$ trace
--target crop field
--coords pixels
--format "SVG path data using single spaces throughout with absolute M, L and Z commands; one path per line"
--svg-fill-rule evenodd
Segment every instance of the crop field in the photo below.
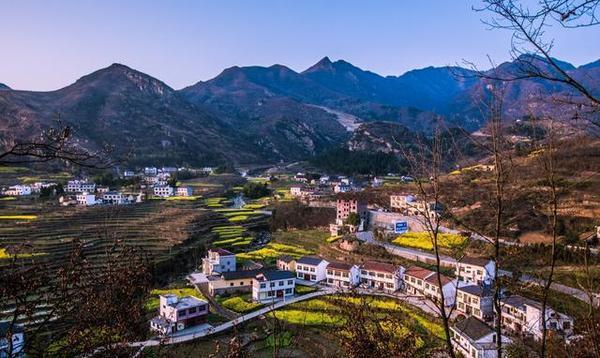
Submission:
M 239 313 L 247 313 L 255 310 L 262 307 L 263 305 L 259 303 L 252 301 L 250 294 L 246 294 L 241 296 L 223 297 L 218 297 L 217 300 L 221 306 L 232 311 Z
M 176 253 L 173 248 L 182 244 L 193 235 L 209 231 L 209 227 L 221 224 L 225 220 L 219 215 L 202 209 L 192 201 L 179 202 L 149 201 L 141 204 L 122 206 L 82 207 L 54 207 L 50 209 L 34 209 L 34 205 L 20 200 L 16 202 L 3 202 L 0 206 L 0 242 L 0 248 L 15 246 L 26 245 L 31 253 L 45 253 L 47 258 L 54 261 L 59 261 L 67 256 L 72 248 L 73 241 L 78 238 L 84 245 L 84 251 L 94 264 L 102 264 L 95 261 L 110 247 L 116 238 L 128 245 L 139 247 L 152 257 L 160 260 Z M 13 213 L 25 210 L 31 211 L 38 210 L 35 215 L 14 215 Z
M 325 327 L 340 327 L 345 324 L 346 318 L 340 307 L 341 300 L 351 304 L 358 304 L 361 298 L 338 296 L 326 296 L 292 304 L 274 312 L 276 318 L 295 325 Z M 372 297 L 366 297 L 369 306 L 374 307 L 377 315 L 393 314 L 400 319 L 403 326 L 399 334 L 404 334 L 409 331 L 416 333 L 419 337 L 417 344 L 419 348 L 438 345 L 444 337 L 443 327 L 436 319 L 407 306 L 396 300 L 388 298 Z
M 21 220 L 19 221 L 26 220 L 36 220 L 38 216 L 34 215 L 0 215 L 0 220 Z
M 314 252 L 310 251 L 298 246 L 288 245 L 276 243 L 271 242 L 264 247 L 260 249 L 250 252 L 237 254 L 237 258 L 244 260 L 257 260 L 266 262 L 271 264 L 275 262 L 279 256 L 286 255 L 291 256 L 297 258 L 307 255 L 314 254 Z
M 173 201 L 183 200 L 184 201 L 193 201 L 197 200 L 201 198 L 201 196 L 174 196 L 170 197 L 167 197 L 166 200 Z
M 425 250 L 433 250 L 433 247 L 429 233 L 425 232 L 412 232 L 400 235 L 392 241 L 393 243 L 401 246 L 415 248 Z M 438 247 L 450 249 L 460 247 L 464 245 L 468 242 L 468 238 L 457 234 L 440 233 L 438 236 Z

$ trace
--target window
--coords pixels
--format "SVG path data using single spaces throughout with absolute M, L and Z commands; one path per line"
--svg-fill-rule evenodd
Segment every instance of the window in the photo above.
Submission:
M 315 268 L 313 267 L 311 267 L 310 270 L 310 272 L 315 272 Z
M 377 273 L 377 277 L 380 278 L 384 278 L 384 274 L 380 273 Z
M 266 288 L 266 284 L 265 283 L 261 283 L 260 286 L 260 288 L 264 288 L 262 289 Z
M 268 297 L 270 297 L 274 296 L 274 292 L 272 291 L 268 291 L 267 294 Z
M 387 274 L 384 276 L 388 279 L 392 279 L 392 275 L 391 274 Z
M 291 294 L 292 293 L 292 289 L 291 288 L 287 288 L 286 290 L 285 288 L 285 293 L 287 294 Z
M 275 282 L 270 282 L 270 287 L 275 287 Z
M 331 278 L 329 278 L 328 277 L 327 282 L 331 284 L 332 283 L 335 281 Z
M 281 280 L 283 281 L 279 281 L 278 285 L 280 286 L 284 286 L 285 282 L 286 281 Z
M 230 286 L 234 286 L 234 283 L 232 282 L 231 281 Z
M 333 271 L 331 270 L 327 270 L 327 274 L 329 275 L 333 275 Z
M 288 285 L 291 285 L 295 282 L 293 280 L 289 280 L 287 281 Z
M 363 270 L 361 270 L 361 274 L 363 275 L 367 275 L 367 271 Z
M 182 316 L 186 315 L 186 311 L 184 310 L 179 310 L 181 311 L 177 311 L 178 316 Z
M 190 314 L 196 313 L 197 311 L 197 307 L 193 307 L 189 309 L 188 312 Z

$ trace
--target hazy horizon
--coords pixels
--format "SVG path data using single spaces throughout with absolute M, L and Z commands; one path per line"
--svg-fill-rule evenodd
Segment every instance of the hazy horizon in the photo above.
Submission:
M 38 1 L 0 4 L 0 12 L 4 15 L 0 25 L 0 32 L 11 35 L 4 38 L 3 55 L 0 59 L 0 81 L 14 89 L 42 91 L 53 90 L 69 85 L 82 76 L 115 63 L 120 63 L 155 77 L 177 89 L 216 77 L 223 69 L 233 66 L 268 66 L 279 63 L 301 73 L 326 55 L 333 61 L 343 59 L 363 69 L 383 75 L 400 75 L 410 70 L 432 66 L 460 65 L 463 60 L 471 61 L 483 68 L 489 68 L 488 55 L 496 64 L 509 60 L 510 33 L 499 30 L 490 31 L 481 21 L 485 14 L 473 11 L 470 7 L 480 2 L 474 0 L 458 3 L 436 1 L 420 4 L 383 1 L 367 6 L 355 1 L 321 3 L 316 1 L 264 1 L 253 3 L 236 0 L 213 2 L 130 2 L 124 5 L 114 1 L 99 2 L 70 0 L 57 3 Z M 600 52 L 599 30 L 594 28 L 555 32 L 548 28 L 548 38 L 556 38 L 557 47 L 551 52 L 554 57 L 578 66 L 598 60 L 592 56 Z

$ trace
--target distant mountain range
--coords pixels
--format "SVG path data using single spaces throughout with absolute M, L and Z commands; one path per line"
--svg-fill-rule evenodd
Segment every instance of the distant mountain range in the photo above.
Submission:
M 300 74 L 282 65 L 239 67 L 228 68 L 214 78 L 176 91 L 159 80 L 123 65 L 115 64 L 80 78 L 72 85 L 50 92 L 17 91 L 0 84 L 0 139 L 23 138 L 36 135 L 59 115 L 62 120 L 74 126 L 81 144 L 93 148 L 105 143 L 112 143 L 123 153 L 132 149 L 131 164 L 217 164 L 227 161 L 235 163 L 257 163 L 300 160 L 339 145 L 372 150 L 377 140 L 368 130 L 370 122 L 390 122 L 385 125 L 377 124 L 375 133 L 394 130 L 409 138 L 406 131 L 427 133 L 441 117 L 450 126 L 459 126 L 476 131 L 486 122 L 481 110 L 481 101 L 489 97 L 489 80 L 478 77 L 473 71 L 458 67 L 431 67 L 410 71 L 400 76 L 382 76 L 359 68 L 343 60 L 333 62 L 327 56 Z M 541 113 L 550 106 L 543 100 L 551 95 L 573 94 L 567 86 L 540 80 L 525 80 L 506 83 L 504 94 L 506 119 L 517 119 L 529 114 Z M 595 91 L 600 91 L 600 60 L 577 68 L 565 62 L 560 62 L 563 69 Z M 514 75 L 523 69 L 523 58 L 497 66 L 496 74 Z M 368 138 L 369 142 L 361 143 L 359 138 Z M 538 61 L 542 59 L 530 58 L 525 62 Z

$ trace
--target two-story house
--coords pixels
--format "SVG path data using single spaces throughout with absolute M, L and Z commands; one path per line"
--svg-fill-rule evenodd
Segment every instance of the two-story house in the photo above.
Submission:
M 402 279 L 404 272 L 404 267 L 391 264 L 372 261 L 367 261 L 360 267 L 360 279 L 361 283 L 369 287 L 391 292 L 399 290 L 402 286 Z
M 252 296 L 255 301 L 263 303 L 272 302 L 286 299 L 294 296 L 296 278 L 294 273 L 289 271 L 272 270 L 271 270 L 256 274 L 252 281 Z
M 199 324 L 205 322 L 207 316 L 209 312 L 208 302 L 193 296 L 187 296 L 179 298 L 177 295 L 171 294 L 160 295 L 159 300 L 159 315 L 151 320 L 150 324 L 151 330 L 164 334 L 170 334 Z
M 479 358 L 497 358 L 497 348 L 498 338 L 494 329 L 478 319 L 472 316 L 457 322 L 450 328 L 450 334 L 455 352 L 460 353 L 462 357 Z M 503 344 L 510 344 L 511 340 L 503 335 L 501 338 Z
M 308 281 L 317 282 L 322 281 L 326 279 L 326 268 L 329 262 L 321 258 L 313 256 L 304 256 L 296 261 L 296 278 Z
M 486 258 L 465 257 L 457 263 L 455 270 L 456 277 L 462 282 L 479 285 L 492 285 L 494 278 L 496 265 L 494 261 Z
M 359 266 L 341 262 L 331 262 L 327 265 L 326 276 L 326 282 L 328 285 L 343 288 L 351 288 L 357 286 L 360 282 L 360 271 Z
M 241 270 L 237 271 L 228 271 L 213 275 L 207 277 L 208 281 L 208 291 L 212 296 L 226 294 L 251 292 L 252 288 L 252 280 L 262 270 Z
M 24 339 L 24 331 L 22 326 L 17 324 L 14 325 L 7 321 L 0 321 L 0 358 L 24 357 L 25 355 L 23 350 L 25 342 Z
M 459 287 L 457 291 L 456 301 L 456 307 L 458 311 L 463 313 L 468 316 L 473 316 L 484 321 L 488 321 L 493 320 L 494 313 L 493 302 L 493 290 L 491 286 L 469 285 L 467 286 Z
M 426 297 L 437 303 L 440 302 L 443 294 L 444 301 L 444 305 L 449 307 L 455 305 L 456 292 L 457 288 L 463 286 L 459 281 L 454 280 L 442 274 L 440 274 L 439 280 L 436 272 L 423 268 L 415 266 L 410 266 L 404 273 L 404 283 L 407 293 Z
M 155 196 L 164 197 L 168 197 L 173 196 L 174 191 L 173 187 L 166 185 L 155 185 L 153 189 L 154 194 Z
M 560 337 L 567 338 L 573 334 L 573 318 L 554 310 L 550 307 L 546 307 L 546 312 L 542 315 L 542 303 L 516 295 L 501 298 L 500 304 L 502 313 L 501 323 L 503 328 L 519 334 L 532 337 L 537 340 L 542 339 L 543 321 L 541 320 L 545 319 L 547 329 Z
M 212 248 L 207 251 L 207 256 L 202 259 L 202 271 L 205 275 L 209 275 L 232 271 L 236 271 L 236 256 L 229 251 L 221 248 Z
M 102 194 L 102 202 L 106 204 L 113 204 L 120 205 L 125 203 L 126 201 L 126 197 L 123 193 L 114 191 L 107 191 Z

